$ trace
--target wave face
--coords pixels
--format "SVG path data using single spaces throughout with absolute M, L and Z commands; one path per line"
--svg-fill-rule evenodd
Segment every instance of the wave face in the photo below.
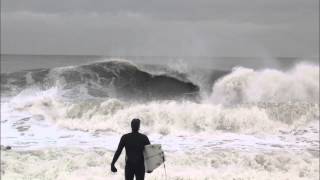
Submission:
M 119 98 L 128 100 L 132 99 L 147 100 L 189 98 L 194 99 L 198 96 L 199 90 L 198 86 L 186 80 L 185 81 L 166 75 L 153 75 L 140 69 L 132 63 L 125 61 L 109 61 L 105 62 L 99 62 L 86 65 L 74 66 L 50 69 L 42 69 L 30 70 L 12 73 L 2 74 L 1 83 L 2 91 L 7 94 L 10 93 L 15 95 L 26 89 L 31 87 L 34 88 L 36 87 L 42 90 L 46 90 L 53 87 L 57 87 L 69 93 L 65 94 L 82 96 L 84 94 L 96 97 L 108 97 Z

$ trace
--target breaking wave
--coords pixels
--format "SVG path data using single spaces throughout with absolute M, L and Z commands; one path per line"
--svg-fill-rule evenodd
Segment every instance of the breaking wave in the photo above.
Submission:
M 242 67 L 236 68 L 230 73 L 224 76 L 216 77 L 210 96 L 203 96 L 196 100 L 187 97 L 199 96 L 203 90 L 197 82 L 191 82 L 187 77 L 181 78 L 161 74 L 155 75 L 141 70 L 131 63 L 120 61 L 108 61 L 79 66 L 29 71 L 7 74 L 1 83 L 7 86 L 3 88 L 20 88 L 18 95 L 14 96 L 7 105 L 18 111 L 27 111 L 34 115 L 39 115 L 54 122 L 63 127 L 67 128 L 93 131 L 100 130 L 122 133 L 128 131 L 129 123 L 132 118 L 141 118 L 145 132 L 156 132 L 164 135 L 169 134 L 192 133 L 211 133 L 217 131 L 241 132 L 246 133 L 276 132 L 282 129 L 290 130 L 296 127 L 305 125 L 311 121 L 319 121 L 319 66 L 298 63 L 292 70 L 283 71 L 268 69 L 257 71 Z M 148 101 L 128 101 L 132 98 L 148 99 Z M 182 97 L 181 101 L 175 100 Z
M 38 88 L 42 90 L 46 90 L 55 87 L 63 90 L 71 95 L 78 96 L 82 96 L 84 93 L 94 97 L 108 97 L 119 98 L 128 100 L 133 99 L 145 100 L 164 99 L 191 98 L 195 98 L 199 91 L 199 87 L 186 79 L 182 80 L 171 76 L 167 74 L 155 75 L 149 73 L 141 70 L 135 65 L 127 61 L 117 60 L 112 61 L 98 62 L 85 65 L 73 66 L 49 69 L 42 69 L 30 70 L 12 73 L 2 74 L 1 83 L 2 91 L 5 93 L 10 93 L 14 95 L 28 88 Z
M 222 78 L 213 85 L 213 92 L 210 98 L 210 100 L 216 103 L 231 104 L 247 103 L 266 102 L 293 102 L 297 101 L 319 103 L 319 66 L 307 64 L 298 64 L 293 69 L 284 72 L 282 71 L 271 69 L 266 69 L 259 71 L 254 71 L 256 70 L 240 67 L 234 68 L 230 74 Z

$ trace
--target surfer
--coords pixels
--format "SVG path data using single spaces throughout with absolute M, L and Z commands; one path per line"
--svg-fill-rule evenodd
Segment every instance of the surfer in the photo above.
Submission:
M 125 147 L 126 153 L 125 177 L 125 180 L 133 180 L 134 176 L 136 177 L 136 180 L 144 180 L 145 172 L 144 159 L 143 154 L 144 146 L 150 144 L 150 142 L 147 136 L 138 132 L 140 127 L 140 120 L 138 119 L 132 119 L 131 124 L 132 132 L 124 135 L 121 138 L 119 144 L 112 161 L 111 166 L 111 171 L 113 172 L 117 172 L 117 167 L 116 169 L 115 164 L 119 157 L 121 153 L 123 148 Z

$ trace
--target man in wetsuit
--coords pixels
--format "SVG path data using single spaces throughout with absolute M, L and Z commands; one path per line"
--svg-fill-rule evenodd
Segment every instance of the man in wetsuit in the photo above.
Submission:
M 136 180 L 144 180 L 145 172 L 144 159 L 143 154 L 144 146 L 150 144 L 150 142 L 147 136 L 138 132 L 140 127 L 140 120 L 138 119 L 133 119 L 131 123 L 132 132 L 124 135 L 122 136 L 117 149 L 113 158 L 111 165 L 111 171 L 113 172 L 117 172 L 117 170 L 115 166 L 115 163 L 118 159 L 122 151 L 123 147 L 125 147 L 126 153 L 125 177 L 125 180 L 133 180 L 134 176 L 136 177 Z

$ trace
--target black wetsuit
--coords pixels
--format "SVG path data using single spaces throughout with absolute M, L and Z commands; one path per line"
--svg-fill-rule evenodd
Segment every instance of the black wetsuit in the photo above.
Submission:
M 133 133 L 129 133 L 122 136 L 115 154 L 113 160 L 113 162 L 117 161 L 118 158 L 122 151 L 123 147 L 125 147 L 126 153 L 125 177 L 125 180 L 133 180 L 134 176 L 136 177 L 136 180 L 144 180 L 145 173 L 144 160 L 143 154 L 144 146 L 150 144 L 150 142 L 147 136 L 138 132 L 131 132 Z

